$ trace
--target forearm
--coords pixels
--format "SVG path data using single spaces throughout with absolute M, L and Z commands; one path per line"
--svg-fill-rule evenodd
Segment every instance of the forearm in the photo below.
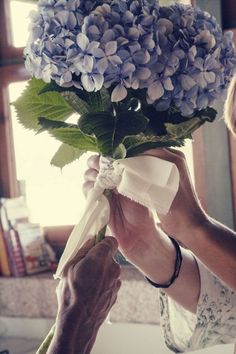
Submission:
M 182 257 L 183 257 L 182 264 L 178 278 L 175 281 L 170 287 L 164 290 L 167 294 L 186 309 L 192 312 L 192 313 L 196 313 L 200 292 L 201 286 L 199 270 L 196 261 L 191 253 L 185 249 L 181 247 Z
M 234 290 L 236 290 L 236 233 L 218 222 L 208 217 L 205 222 L 200 226 L 198 228 L 186 230 L 186 234 L 184 240 L 186 247 L 192 250 L 192 251 L 212 272 Z
M 75 352 L 73 345 L 73 342 L 69 336 L 61 335 L 63 336 L 54 336 L 50 345 L 47 351 L 47 354 L 62 354 L 66 353 L 70 354 L 74 354 Z M 81 354 L 85 354 L 84 350 L 83 352 L 82 350 Z
M 61 336 L 55 336 L 53 339 L 47 352 L 47 354 L 78 354 L 76 353 L 83 354 L 90 354 L 96 339 L 96 334 L 92 335 L 93 336 L 88 336 L 84 329 L 79 330 L 78 331 L 76 335 L 71 334 L 71 335 L 62 334 Z
M 86 324 L 87 320 L 80 316 L 76 316 L 72 309 L 71 314 L 69 310 L 67 314 L 62 320 L 57 320 L 56 325 L 55 333 L 53 337 L 52 341 L 48 349 L 47 354 L 78 354 L 89 354 L 92 348 L 96 338 L 95 326 Z
M 176 255 L 175 247 L 168 237 L 158 231 L 156 238 L 146 237 L 145 239 L 147 243 L 145 250 L 139 257 L 132 258 L 132 262 L 150 279 L 154 282 L 160 284 L 164 284 L 169 281 L 174 271 Z M 182 264 L 178 278 L 175 281 L 169 288 L 165 289 L 166 293 L 185 308 L 194 313 L 196 312 L 197 305 L 200 292 L 200 278 L 197 264 L 194 258 L 190 252 L 182 248 L 181 248 L 183 259 Z

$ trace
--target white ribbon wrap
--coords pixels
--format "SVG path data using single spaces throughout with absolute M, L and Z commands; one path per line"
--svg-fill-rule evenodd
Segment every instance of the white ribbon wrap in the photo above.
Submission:
M 99 231 L 109 222 L 110 210 L 109 202 L 103 194 L 104 190 L 117 188 L 119 193 L 162 215 L 167 214 L 178 190 L 179 184 L 179 173 L 177 167 L 173 163 L 151 156 L 142 155 L 136 157 L 111 161 L 102 157 L 100 160 L 100 171 L 94 187 L 89 193 L 84 213 L 80 221 L 74 228 L 70 236 L 54 277 L 61 279 L 65 265 L 75 257 L 82 244 L 89 238 L 98 234 Z

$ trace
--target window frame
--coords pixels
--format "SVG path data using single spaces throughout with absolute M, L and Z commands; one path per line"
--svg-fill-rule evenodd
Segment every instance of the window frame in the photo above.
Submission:
M 236 227 L 236 139 L 230 131 L 228 131 L 229 147 L 230 170 L 231 178 L 232 191 L 233 199 L 233 207 L 234 223 L 234 227 Z M 232 28 L 234 29 L 228 29 L 232 31 L 234 35 L 233 40 L 234 38 L 234 45 L 236 49 L 236 28 Z
M 4 14 L 0 26 L 0 30 L 2 34 L 2 38 L 6 38 L 6 42 L 0 41 L 0 75 L 1 79 L 0 86 L 0 173 L 0 196 L 5 197 L 15 197 L 19 195 L 19 187 L 17 182 L 13 134 L 11 120 L 11 114 L 9 104 L 8 85 L 14 82 L 19 82 L 29 79 L 29 76 L 25 69 L 23 61 L 23 48 L 16 48 L 11 45 L 10 8 L 8 0 L 3 0 L 0 4 L 0 13 Z M 207 179 L 205 153 L 206 143 L 206 139 L 204 136 L 204 126 L 194 134 L 193 149 L 193 157 L 195 181 L 196 190 L 202 205 L 207 212 L 209 207 L 207 199 L 209 184 Z M 48 240 L 55 244 L 63 245 L 68 237 L 72 229 L 73 225 L 58 226 L 44 228 Z M 235 141 L 230 134 L 228 146 L 229 150 L 229 157 L 231 157 L 230 169 L 230 173 L 233 192 L 234 218 L 236 222 L 236 213 L 235 209 L 236 203 L 236 154 L 231 153 L 236 147 Z M 197 1 L 193 0 L 192 2 L 195 6 Z
M 18 63 L 22 61 L 23 55 L 23 48 L 17 48 L 13 46 L 12 36 L 10 8 L 10 1 L 6 0 L 2 0 L 0 3 L 0 13 L 2 14 L 1 18 L 0 27 L 0 32 L 3 36 L 0 38 L 5 38 L 5 41 L 1 40 L 0 43 L 0 54 L 1 66 L 10 63 L 10 64 L 14 63 Z
M 8 85 L 13 82 L 21 81 L 28 78 L 22 64 L 17 64 L 13 65 L 5 66 L 0 67 L 0 75 L 1 79 L 0 86 L 0 152 L 1 150 L 0 159 L 0 195 L 4 197 L 15 197 L 19 195 L 19 189 L 17 184 L 16 173 L 15 158 L 13 137 L 12 128 L 9 96 L 8 91 Z
M 202 203 L 209 215 L 231 228 L 235 229 L 236 223 L 236 171 L 235 140 L 232 135 L 227 129 L 223 119 L 223 106 L 222 102 L 216 102 L 216 108 L 218 112 L 218 119 L 211 128 L 206 124 L 196 132 L 196 143 L 200 149 L 198 150 L 195 144 L 194 154 L 200 156 L 196 156 L 196 189 L 199 197 Z M 217 18 L 219 24 L 222 22 L 222 12 L 223 0 L 208 1 L 202 0 L 195 0 L 195 5 L 200 7 L 201 9 L 209 12 Z M 235 36 L 236 36 L 236 29 L 232 29 Z M 236 37 L 234 38 L 234 44 L 236 44 Z M 233 0 L 227 1 L 233 4 Z M 228 20 L 224 18 L 224 24 Z

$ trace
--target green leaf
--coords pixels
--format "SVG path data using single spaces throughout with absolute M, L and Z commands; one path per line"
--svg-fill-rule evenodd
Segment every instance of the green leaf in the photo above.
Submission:
M 76 93 L 74 92 L 68 91 L 61 92 L 62 97 L 66 100 L 66 101 L 75 111 L 81 115 L 86 113 L 90 111 L 90 107 L 89 106 L 84 100 L 80 99 Z
M 58 140 L 75 148 L 80 150 L 96 152 L 100 152 L 98 147 L 96 138 L 85 134 L 78 128 L 72 127 L 66 127 L 64 128 L 57 128 L 48 130 L 48 133 L 52 136 Z
M 145 105 L 143 103 L 141 109 L 143 113 L 149 120 L 149 129 L 153 136 L 154 135 L 160 136 L 166 134 L 166 130 L 164 124 L 165 122 L 169 122 L 168 111 L 166 111 L 158 112 L 153 105 Z M 178 122 L 175 121 L 175 117 L 171 116 L 171 122 L 175 123 L 179 123 Z
M 75 90 L 78 90 L 79 92 L 79 89 L 77 89 L 74 87 L 73 86 L 68 88 L 69 87 L 64 87 L 57 85 L 55 81 L 51 80 L 51 82 L 47 84 L 44 84 L 44 87 L 39 91 L 39 95 L 50 92 L 57 92 L 59 93 L 68 91 L 75 92 Z
M 212 122 L 214 121 L 217 115 L 217 111 L 213 108 L 211 107 L 207 107 L 207 108 L 200 111 L 195 114 L 195 116 L 200 118 L 201 120 L 205 122 L 205 121 Z
M 101 87 L 103 88 L 99 91 L 101 98 L 103 111 L 110 111 L 111 109 L 111 97 L 108 91 L 105 87 Z
M 67 88 L 57 85 L 55 81 L 51 81 L 50 83 L 44 86 L 40 92 L 40 94 L 50 92 L 56 92 L 60 93 L 64 97 L 65 97 L 67 101 L 78 113 L 83 114 L 87 112 L 94 112 L 107 111 L 111 109 L 111 100 L 110 95 L 107 89 L 103 87 L 100 91 L 94 92 L 90 92 L 72 87 Z M 86 108 L 88 110 L 80 112 Z M 81 101 L 85 104 L 83 106 Z
M 142 132 L 147 128 L 149 120 L 140 112 L 133 111 L 123 112 L 125 111 L 121 112 L 117 115 L 117 133 L 115 134 L 119 135 L 119 134 L 124 137 L 127 136 L 131 135 L 135 135 Z
M 127 156 L 126 155 L 127 152 L 125 147 L 124 144 L 119 144 L 117 148 L 115 150 L 113 154 L 113 158 L 116 159 L 123 159 Z
M 181 123 L 192 121 L 192 119 L 197 118 L 204 123 L 207 121 L 211 122 L 216 118 L 217 112 L 213 108 L 209 107 L 200 111 L 196 112 L 193 118 L 183 116 L 178 108 L 172 105 L 168 110 L 161 112 L 157 111 L 153 105 L 148 105 L 142 102 L 141 109 L 143 113 L 149 120 L 149 130 L 153 135 L 157 135 L 159 136 L 164 135 L 168 133 L 166 129 L 166 124 L 172 124 L 177 125 Z
M 102 88 L 100 91 L 94 92 L 88 92 L 84 90 L 76 90 L 76 94 L 80 100 L 84 101 L 88 107 L 89 108 L 89 112 L 101 112 L 110 110 L 111 106 L 111 101 L 110 96 L 106 88 Z
M 122 112 L 116 116 L 109 112 L 102 112 L 88 113 L 83 115 L 79 120 L 78 125 L 81 130 L 86 134 L 91 135 L 95 135 L 98 141 L 100 151 L 104 155 L 108 156 L 113 157 L 116 149 L 122 142 L 126 136 L 135 135 L 142 132 L 146 129 L 148 122 L 147 118 L 141 113 L 137 112 L 127 111 L 129 112 Z
M 51 161 L 51 164 L 62 169 L 65 166 L 71 163 L 77 159 L 79 159 L 82 154 L 86 152 L 85 150 L 80 150 L 66 144 L 62 144 L 57 151 L 53 157 Z
M 60 93 L 65 99 L 72 108 L 81 115 L 86 113 L 89 112 L 97 112 L 110 111 L 111 109 L 111 99 L 108 90 L 104 88 L 97 92 L 88 92 L 80 90 L 76 90 L 76 92 L 68 91 L 61 91 Z
M 205 122 L 201 118 L 195 117 L 183 122 L 178 124 L 166 123 L 165 125 L 168 135 L 171 136 L 171 139 L 182 139 L 191 138 L 191 134 L 203 124 Z
M 99 152 L 97 144 L 97 139 L 94 137 L 85 134 L 79 129 L 77 125 L 67 123 L 58 121 L 51 120 L 41 117 L 39 120 L 41 127 L 42 127 L 39 132 L 46 131 L 52 136 L 58 140 L 64 143 L 82 151 L 94 151 Z
M 163 135 L 154 135 L 140 134 L 135 137 L 129 137 L 124 140 L 124 144 L 127 150 L 127 156 L 133 156 L 143 152 L 148 149 L 162 147 L 180 147 L 184 145 L 185 139 L 192 139 L 192 133 L 202 125 L 206 120 L 206 118 L 200 117 L 194 117 L 187 120 L 183 122 L 178 124 L 166 123 L 164 125 L 167 133 Z M 207 120 L 209 120 L 209 116 L 207 115 Z M 212 116 L 214 113 L 212 110 Z
M 113 148 L 112 143 L 112 139 L 114 130 L 115 122 L 115 117 L 111 113 L 107 112 L 95 112 L 93 113 L 88 113 L 81 116 L 78 122 L 78 125 L 81 130 L 84 133 L 91 136 L 95 136 L 97 139 L 100 151 L 104 155 L 112 156 Z
M 38 119 L 40 126 L 41 124 L 41 129 L 37 132 L 40 133 L 44 131 L 47 131 L 51 129 L 60 128 L 68 128 L 72 127 L 77 128 L 77 125 L 73 124 L 71 124 L 61 121 L 51 120 L 43 117 L 39 117 Z
M 102 112 L 110 110 L 111 104 L 110 96 L 108 92 L 105 88 L 103 88 L 99 91 L 95 92 L 88 92 L 83 90 L 78 91 L 77 94 L 79 98 L 83 100 L 88 104 L 90 113 L 91 112 Z
M 157 136 L 153 135 L 146 135 L 142 133 L 133 137 L 129 137 L 125 139 L 123 143 L 127 151 L 127 157 L 134 156 L 143 152 L 149 149 L 155 148 L 172 147 L 179 147 L 184 146 L 184 140 L 182 139 L 174 139 L 172 141 L 170 135 Z
M 26 88 L 22 94 L 13 104 L 16 110 L 17 116 L 20 123 L 26 128 L 38 131 L 40 128 L 38 120 L 38 117 L 43 116 L 53 120 L 65 121 L 74 111 L 73 110 L 59 93 L 55 92 L 51 92 L 39 95 L 39 93 L 45 85 L 44 81 L 33 78 L 29 82 Z

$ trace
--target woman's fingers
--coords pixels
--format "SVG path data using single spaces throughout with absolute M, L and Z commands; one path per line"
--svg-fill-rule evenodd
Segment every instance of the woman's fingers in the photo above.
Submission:
M 84 196 L 87 197 L 88 192 L 92 189 L 96 180 L 98 173 L 98 171 L 94 169 L 90 168 L 91 169 L 86 170 L 84 174 L 84 181 L 82 188 Z
M 85 196 L 86 198 L 88 193 L 93 187 L 97 177 L 99 168 L 99 156 L 97 155 L 91 155 L 87 161 L 87 166 L 88 164 L 89 169 L 86 170 L 84 174 L 84 182 L 82 187 L 83 193 Z
M 87 164 L 89 168 L 94 169 L 98 171 L 99 169 L 99 164 L 100 156 L 98 155 L 93 155 L 89 157 L 87 161 Z
M 98 171 L 95 169 L 89 168 L 91 169 L 86 170 L 84 174 L 84 180 L 87 181 L 93 181 L 93 183 L 96 179 L 98 174 Z

